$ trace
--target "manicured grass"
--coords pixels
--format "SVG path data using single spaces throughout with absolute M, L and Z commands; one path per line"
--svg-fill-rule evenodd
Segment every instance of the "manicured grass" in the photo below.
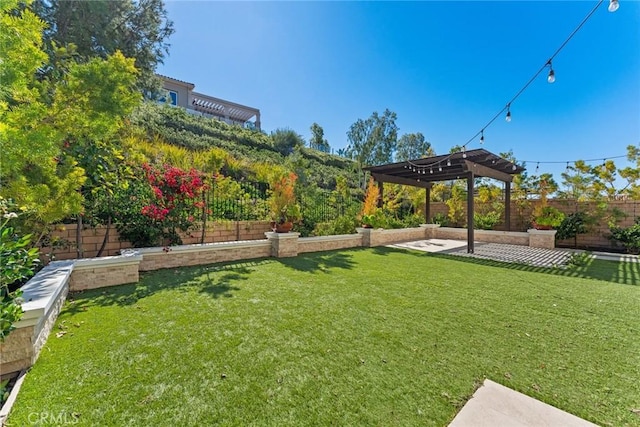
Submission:
M 82 424 L 104 425 L 447 425 L 483 379 L 488 378 L 601 425 L 639 425 L 640 417 L 631 411 L 640 408 L 640 287 L 581 277 L 569 277 L 386 248 L 309 254 L 292 259 L 258 261 L 154 272 L 144 275 L 140 283 L 82 293 L 67 305 L 36 365 L 28 375 L 10 419 L 10 425 L 26 425 L 30 413 L 74 414 Z M 597 262 L 583 268 L 583 277 L 600 270 L 606 278 L 618 267 Z

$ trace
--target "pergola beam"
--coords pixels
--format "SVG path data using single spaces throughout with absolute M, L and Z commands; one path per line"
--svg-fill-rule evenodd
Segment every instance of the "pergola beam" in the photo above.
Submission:
M 384 182 L 396 184 L 407 185 L 416 187 L 427 188 L 431 188 L 432 184 L 428 182 L 425 182 L 418 180 L 393 176 L 377 173 L 371 173 L 371 175 L 376 181 L 380 182 Z
M 477 176 L 493 178 L 494 179 L 505 182 L 512 182 L 513 178 L 511 174 L 487 167 L 469 160 L 465 160 L 466 168 L 467 170 Z

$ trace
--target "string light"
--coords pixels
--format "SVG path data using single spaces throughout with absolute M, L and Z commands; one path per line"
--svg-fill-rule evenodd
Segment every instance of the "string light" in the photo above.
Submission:
M 619 6 L 619 1 L 617 0 L 610 0 L 610 3 L 608 7 L 608 11 L 610 12 L 614 12 L 618 10 Z
M 496 119 L 506 111 L 507 111 L 505 119 L 508 123 L 511 120 L 510 105 L 519 98 L 519 97 L 533 82 L 547 66 L 551 66 L 552 61 L 592 16 L 599 7 L 600 7 L 604 0 L 600 0 L 593 8 L 583 19 L 564 41 L 540 68 L 511 99 L 503 108 L 499 111 L 472 137 L 461 147 L 465 147 L 469 144 L 479 135 L 481 136 L 481 144 L 483 141 L 482 136 L 484 130 L 490 126 Z M 609 9 L 611 11 L 615 11 L 619 7 L 618 0 L 610 0 Z M 555 79 L 555 72 L 550 72 L 550 76 L 547 77 L 548 81 L 551 76 Z
M 446 163 L 449 168 L 451 166 L 451 162 L 450 159 L 447 159 L 447 163 Z
M 550 70 L 547 79 L 548 83 L 554 83 L 555 81 L 555 73 L 552 67 L 552 64 L 551 59 L 548 63 Z
M 462 157 L 466 158 L 466 148 L 474 139 L 480 135 L 480 144 L 484 144 L 484 130 L 487 128 L 499 117 L 506 111 L 505 121 L 510 122 L 512 117 L 511 116 L 510 107 L 545 69 L 549 66 L 549 72 L 547 77 L 547 81 L 552 84 L 555 80 L 555 72 L 552 67 L 552 61 L 562 50 L 575 35 L 586 23 L 593 15 L 605 0 L 599 0 L 593 8 L 582 20 L 550 57 L 511 99 L 508 103 L 489 120 L 480 130 L 461 146 Z M 619 7 L 619 0 L 610 0 L 608 11 L 615 12 Z M 415 165 L 410 161 L 407 162 L 411 165 L 417 166 L 420 168 L 425 168 L 431 166 L 439 165 L 445 160 L 443 159 L 429 164 Z M 536 162 L 539 163 L 566 163 L 564 162 Z M 517 166 L 513 165 L 513 170 L 517 170 Z M 445 158 L 450 159 L 452 154 Z M 431 168 L 429 173 L 433 173 Z M 440 165 L 439 170 L 443 169 Z
M 536 166 L 535 172 L 538 173 L 539 171 L 539 162 Z
M 604 158 L 600 157 L 599 158 L 585 159 L 570 160 L 552 161 L 528 160 L 522 160 L 521 163 L 527 163 L 548 164 L 567 164 L 574 163 L 581 161 L 586 163 L 593 162 L 598 162 L 603 161 L 623 158 L 627 158 L 627 155 L 620 155 L 618 156 L 608 156 Z M 640 142 L 637 143 L 640 144 Z

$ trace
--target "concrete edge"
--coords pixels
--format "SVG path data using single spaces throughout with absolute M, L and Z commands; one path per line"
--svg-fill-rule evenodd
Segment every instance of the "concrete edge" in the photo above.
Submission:
M 218 242 L 201 244 L 170 246 L 166 248 L 164 247 L 140 248 L 133 250 L 142 256 L 147 255 L 151 255 L 167 253 L 182 253 L 199 252 L 215 250 L 246 248 L 259 247 L 269 245 L 269 241 L 266 239 L 262 239 L 258 240 L 235 241 L 231 242 Z
M 19 374 L 17 379 L 11 391 L 7 400 L 4 404 L 0 410 L 0 426 L 5 426 L 7 419 L 16 400 L 23 383 L 26 376 L 27 370 L 22 370 Z
M 361 239 L 361 234 L 345 234 L 343 235 L 323 236 L 319 236 L 299 238 L 299 244 L 319 242 L 344 241 L 347 240 L 357 240 Z

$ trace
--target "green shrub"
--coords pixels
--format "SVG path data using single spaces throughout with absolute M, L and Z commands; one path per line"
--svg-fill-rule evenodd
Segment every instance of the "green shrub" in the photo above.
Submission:
M 317 223 L 312 233 L 315 236 L 340 235 L 345 234 L 355 234 L 358 225 L 355 216 L 349 216 L 345 215 L 337 218 L 333 221 Z
M 0 342 L 4 341 L 7 335 L 14 329 L 14 325 L 22 316 L 23 312 L 21 306 L 20 299 L 22 292 L 18 290 L 11 291 L 16 284 L 21 283 L 32 276 L 39 261 L 38 256 L 38 248 L 31 248 L 31 235 L 18 236 L 14 228 L 8 225 L 11 220 L 18 217 L 17 213 L 13 212 L 14 207 L 11 202 L 0 198 L 0 210 L 2 217 L 0 227 Z
M 637 254 L 640 252 L 640 217 L 638 217 L 633 225 L 627 228 L 620 227 L 611 223 L 609 225 L 609 229 L 611 233 L 610 239 L 621 243 L 630 253 Z
M 481 213 L 474 213 L 474 227 L 477 229 L 488 230 L 492 230 L 495 226 L 501 222 L 502 216 L 500 212 L 492 210 L 483 214 Z
M 436 224 L 438 224 L 444 227 L 448 226 L 449 224 L 449 219 L 447 215 L 442 213 L 437 213 L 433 217 L 432 216 L 431 223 Z
M 585 234 L 588 230 L 588 226 L 589 216 L 584 212 L 580 211 L 567 215 L 557 229 L 556 240 L 563 240 L 576 237 L 579 234 Z

